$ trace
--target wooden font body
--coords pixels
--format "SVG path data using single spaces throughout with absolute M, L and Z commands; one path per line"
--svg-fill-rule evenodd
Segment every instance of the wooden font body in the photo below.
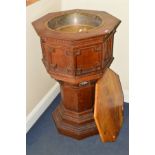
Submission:
M 48 14 L 33 23 L 33 25 L 40 37 L 42 50 L 43 58 L 42 60 L 45 66 L 48 73 L 55 79 L 60 83 L 61 91 L 61 102 L 53 113 L 53 117 L 57 127 L 60 133 L 73 137 L 77 139 L 81 139 L 98 133 L 94 119 L 93 113 L 95 89 L 95 84 L 98 79 L 102 77 L 105 70 L 109 67 L 113 60 L 113 46 L 114 34 L 118 25 L 121 21 L 116 18 L 104 12 L 99 11 L 85 10 L 69 10 L 71 11 L 60 12 Z M 74 12 L 84 12 L 97 14 L 105 20 L 105 25 L 97 29 L 91 31 L 87 33 L 63 33 L 49 30 L 44 23 L 50 19 L 54 18 L 65 13 L 71 13 Z

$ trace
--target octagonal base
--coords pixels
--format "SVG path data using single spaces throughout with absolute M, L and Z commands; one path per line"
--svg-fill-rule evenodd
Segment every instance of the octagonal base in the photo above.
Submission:
M 63 105 L 64 104 L 60 104 L 52 114 L 57 128 L 60 133 L 64 135 L 72 137 L 79 140 L 99 133 L 98 132 L 96 125 L 94 121 L 93 113 L 93 109 L 90 109 L 86 111 L 78 113 L 79 112 L 74 112 L 66 109 Z

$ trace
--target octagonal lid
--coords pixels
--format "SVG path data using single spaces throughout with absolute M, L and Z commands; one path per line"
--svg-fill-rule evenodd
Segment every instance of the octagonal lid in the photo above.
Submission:
M 115 17 L 103 11 L 87 10 L 75 9 L 73 10 L 63 11 L 50 13 L 44 16 L 37 20 L 32 23 L 35 29 L 39 36 L 44 37 L 51 37 L 56 39 L 73 40 L 77 40 L 92 37 L 106 34 L 110 34 L 113 30 L 115 30 L 120 23 L 121 21 Z
M 96 84 L 95 95 L 94 117 L 102 142 L 110 142 L 115 141 L 117 137 L 122 126 L 123 120 L 123 94 L 120 81 L 118 75 L 110 69 L 107 69 L 105 73 L 102 78 L 98 80 Z

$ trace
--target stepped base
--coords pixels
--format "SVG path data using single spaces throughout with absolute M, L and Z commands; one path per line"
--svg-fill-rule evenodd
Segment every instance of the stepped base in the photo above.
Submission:
M 94 119 L 93 113 L 93 109 L 90 109 L 86 111 L 82 112 L 76 112 L 68 110 L 64 107 L 62 103 L 61 103 L 52 114 L 54 120 L 57 128 L 60 133 L 64 135 L 69 136 L 76 139 L 80 140 L 87 137 L 97 134 L 98 134 L 98 132 Z

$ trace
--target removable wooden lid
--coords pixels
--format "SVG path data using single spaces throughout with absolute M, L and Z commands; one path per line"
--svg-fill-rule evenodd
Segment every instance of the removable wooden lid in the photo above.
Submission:
M 95 91 L 95 98 L 94 113 L 94 117 L 100 136 L 102 141 L 105 142 L 110 142 L 115 141 L 117 137 L 122 126 L 123 120 L 123 100 L 124 100 L 121 84 L 119 78 L 119 77 L 115 72 L 110 69 L 107 69 L 102 78 L 97 81 Z

